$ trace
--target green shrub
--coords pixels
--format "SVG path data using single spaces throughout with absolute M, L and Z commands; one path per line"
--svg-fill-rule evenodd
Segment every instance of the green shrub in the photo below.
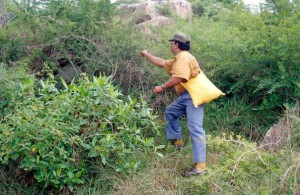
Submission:
M 9 32 L 7 32 L 2 28 L 0 28 L 0 63 L 6 63 L 16 61 L 18 60 L 25 55 L 25 48 L 20 46 L 24 45 L 22 44 L 23 40 L 22 39 L 14 38 L 16 39 L 11 39 L 9 35 Z
M 24 68 L 25 67 L 19 66 L 13 67 L 9 67 L 9 65 L 4 63 L 0 63 L 0 110 L 0 122 L 8 110 L 7 108 L 8 102 L 8 101 L 10 98 L 10 92 L 13 88 L 14 83 L 17 82 L 18 82 L 28 75 L 27 74 Z
M 136 171 L 141 164 L 134 159 L 129 160 L 128 156 L 137 150 L 147 152 L 154 151 L 154 145 L 153 136 L 157 135 L 157 127 L 154 120 L 155 116 L 151 114 L 151 110 L 143 103 L 129 97 L 125 97 L 110 83 L 110 79 L 105 77 L 95 78 L 91 81 L 85 77 L 77 85 L 73 83 L 68 85 L 63 81 L 66 90 L 59 91 L 51 78 L 45 81 L 37 80 L 32 77 L 27 77 L 8 93 L 8 102 L 6 115 L 0 125 L 0 163 L 6 164 L 16 160 L 19 164 L 18 168 L 33 173 L 35 179 L 45 186 L 52 186 L 59 188 L 67 185 L 72 190 L 74 184 L 81 184 L 85 182 L 92 164 L 100 160 L 103 166 L 110 167 L 117 171 L 126 172 Z

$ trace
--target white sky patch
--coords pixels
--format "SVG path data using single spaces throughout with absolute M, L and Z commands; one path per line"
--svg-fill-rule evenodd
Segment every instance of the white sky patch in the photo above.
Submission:
M 244 4 L 249 7 L 250 7 L 251 10 L 255 12 L 255 11 L 259 11 L 258 10 L 260 3 L 265 3 L 265 0 L 243 0 Z
M 259 3 L 265 3 L 265 0 L 243 0 L 244 4 L 247 6 L 253 7 L 257 7 L 261 4 Z
M 262 0 L 243 0 L 246 5 L 256 6 L 260 4 L 260 3 L 264 3 L 266 1 Z

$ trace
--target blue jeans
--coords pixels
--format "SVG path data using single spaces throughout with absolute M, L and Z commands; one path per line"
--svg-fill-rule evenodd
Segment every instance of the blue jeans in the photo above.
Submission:
M 182 135 L 180 123 L 179 118 L 184 115 L 186 115 L 187 119 L 188 130 L 189 130 L 192 143 L 193 161 L 195 163 L 202 162 L 206 162 L 206 137 L 205 132 L 203 128 L 203 124 L 204 110 L 205 105 L 201 105 L 196 108 L 193 104 L 191 97 L 187 91 L 184 91 L 177 99 L 166 108 L 165 118 L 167 122 L 166 131 L 166 135 L 167 139 L 181 139 Z

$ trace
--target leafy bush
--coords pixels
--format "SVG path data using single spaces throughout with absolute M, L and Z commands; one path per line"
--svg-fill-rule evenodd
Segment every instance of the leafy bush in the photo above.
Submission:
M 4 116 L 6 111 L 8 111 L 7 107 L 9 94 L 12 89 L 12 87 L 13 83 L 18 82 L 27 76 L 26 70 L 22 66 L 10 67 L 9 66 L 9 65 L 4 63 L 0 63 L 0 73 L 1 71 L 0 78 L 0 121 L 2 121 L 2 119 Z
M 0 28 L 0 63 L 17 61 L 18 60 L 25 55 L 25 49 L 21 47 L 19 47 L 23 45 L 23 40 L 21 39 L 16 38 L 14 39 L 10 39 L 9 33 L 5 31 L 3 30 L 5 29 Z
M 104 166 L 111 167 L 117 171 L 127 172 L 136 170 L 140 164 L 133 159 L 129 162 L 127 157 L 137 150 L 147 152 L 154 150 L 153 136 L 157 135 L 157 127 L 154 121 L 155 117 L 143 102 L 139 102 L 135 99 L 125 97 L 110 83 L 110 79 L 105 77 L 95 78 L 91 81 L 85 76 L 78 85 L 73 83 L 69 85 L 62 81 L 66 90 L 59 91 L 51 78 L 45 81 L 27 77 L 5 94 L 8 101 L 6 115 L 0 125 L 0 162 L 4 165 L 17 160 L 20 169 L 33 173 L 35 179 L 47 186 L 61 187 L 65 185 L 72 189 L 74 184 L 82 184 L 86 180 L 92 164 L 97 162 L 99 158 Z

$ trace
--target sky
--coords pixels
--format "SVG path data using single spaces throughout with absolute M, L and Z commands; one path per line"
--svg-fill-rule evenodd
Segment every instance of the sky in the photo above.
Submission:
M 254 12 L 259 12 L 259 5 L 260 3 L 264 3 L 266 1 L 264 0 L 243 0 L 244 4 L 248 7 Z
M 246 5 L 250 5 L 253 6 L 254 5 L 255 6 L 260 4 L 258 3 L 262 3 L 265 1 L 263 0 L 243 0 Z

